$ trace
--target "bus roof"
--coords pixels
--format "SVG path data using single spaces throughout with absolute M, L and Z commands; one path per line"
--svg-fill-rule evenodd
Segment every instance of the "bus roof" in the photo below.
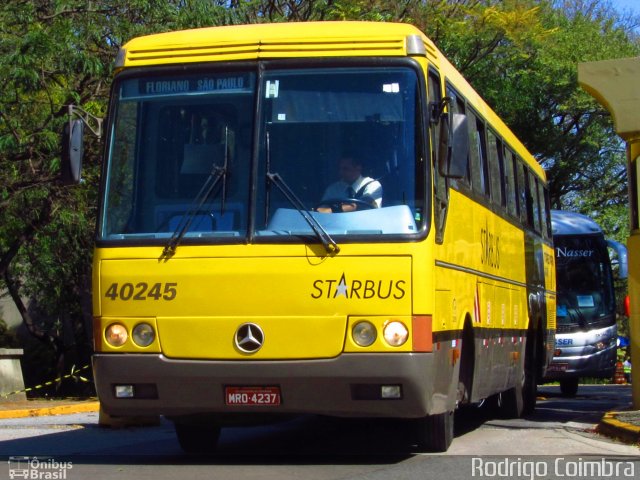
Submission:
M 588 216 L 574 212 L 556 210 L 552 210 L 551 213 L 552 229 L 553 235 L 597 234 L 602 234 L 603 232 L 600 226 Z
M 430 50 L 436 49 L 417 28 L 408 24 L 379 22 L 335 21 L 331 22 L 300 22 L 256 24 L 210 27 L 162 33 L 134 38 L 124 45 L 117 65 L 121 67 L 215 61 L 278 58 L 390 55 L 403 56 L 408 54 L 407 37 L 419 35 L 428 44 L 424 46 Z

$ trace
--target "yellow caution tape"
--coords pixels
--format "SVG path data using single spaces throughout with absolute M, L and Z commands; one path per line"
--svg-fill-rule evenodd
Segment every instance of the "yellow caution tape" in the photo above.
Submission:
M 74 364 L 71 369 L 70 373 L 39 385 L 15 391 L 0 395 L 0 398 L 6 398 L 10 396 L 15 394 L 24 393 L 36 390 L 52 385 L 60 381 L 71 378 L 75 379 L 77 381 L 86 382 L 90 382 L 88 379 L 80 375 L 79 376 L 79 372 L 89 369 L 91 365 L 86 365 L 78 369 L 76 369 Z

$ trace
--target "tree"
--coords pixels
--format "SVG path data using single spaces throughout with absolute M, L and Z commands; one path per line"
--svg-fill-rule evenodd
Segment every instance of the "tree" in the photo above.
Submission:
M 0 79 L 4 88 L 0 91 L 0 287 L 8 290 L 22 316 L 28 331 L 52 349 L 58 365 L 87 362 L 90 350 L 90 335 L 85 327 L 90 316 L 86 300 L 89 281 L 92 235 L 97 202 L 99 159 L 97 141 L 88 141 L 83 184 L 75 188 L 65 187 L 59 181 L 60 132 L 67 119 L 67 104 L 77 104 L 97 115 L 105 115 L 112 63 L 118 48 L 128 36 L 149 32 L 148 20 L 155 28 L 173 18 L 175 7 L 165 2 L 116 2 L 48 1 L 5 2 L 0 8 Z M 32 298 L 31 307 L 24 304 L 23 298 Z
M 607 0 L 515 0 L 495 1 L 457 0 L 432 4 L 430 14 L 424 17 L 440 19 L 423 27 L 525 144 L 547 171 L 553 207 L 581 211 L 604 224 L 608 234 L 621 240 L 626 238 L 628 220 L 624 208 L 627 202 L 625 158 L 624 147 L 615 133 L 608 113 L 577 85 L 577 66 L 579 62 L 640 55 L 640 43 L 634 30 L 640 21 L 632 16 L 616 14 Z M 441 17 L 433 10 L 441 8 Z

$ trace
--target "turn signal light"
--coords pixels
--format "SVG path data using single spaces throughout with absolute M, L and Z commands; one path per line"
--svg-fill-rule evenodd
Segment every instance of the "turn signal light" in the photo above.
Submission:
M 126 342 L 128 338 L 128 333 L 126 327 L 121 324 L 115 323 L 108 326 L 105 332 L 105 339 L 111 346 L 118 347 L 122 346 Z
M 390 321 L 384 328 L 383 335 L 385 340 L 390 346 L 397 347 L 401 346 L 405 344 L 409 336 L 409 332 L 406 326 L 402 322 L 398 321 Z

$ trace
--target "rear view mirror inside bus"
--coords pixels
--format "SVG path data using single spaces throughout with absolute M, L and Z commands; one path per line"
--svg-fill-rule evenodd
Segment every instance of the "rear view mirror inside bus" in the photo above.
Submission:
M 440 124 L 440 143 L 438 153 L 438 166 L 439 172 L 442 176 L 450 178 L 463 178 L 466 176 L 469 151 L 469 145 L 468 124 L 466 115 L 457 113 L 453 113 L 450 115 L 443 115 Z
M 71 184 L 78 183 L 81 177 L 82 161 L 84 147 L 83 146 L 83 140 L 84 124 L 82 120 L 78 119 L 66 123 L 63 130 L 62 139 L 61 178 L 64 184 Z

